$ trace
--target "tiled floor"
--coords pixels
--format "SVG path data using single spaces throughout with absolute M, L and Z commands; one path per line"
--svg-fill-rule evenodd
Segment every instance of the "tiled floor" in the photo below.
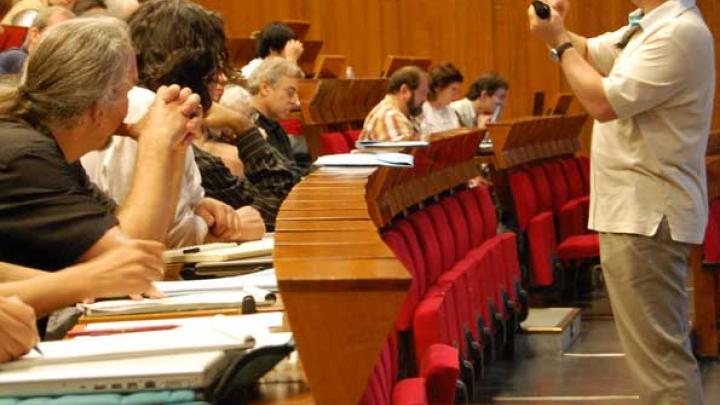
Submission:
M 498 360 L 487 370 L 476 399 L 477 403 L 520 404 L 591 404 L 630 405 L 639 403 L 625 362 L 615 329 L 609 303 L 604 293 L 596 293 L 592 299 L 579 301 L 574 305 L 583 308 L 581 336 L 566 355 Z M 706 400 L 706 404 L 720 404 L 720 363 L 713 361 L 703 361 L 701 365 Z

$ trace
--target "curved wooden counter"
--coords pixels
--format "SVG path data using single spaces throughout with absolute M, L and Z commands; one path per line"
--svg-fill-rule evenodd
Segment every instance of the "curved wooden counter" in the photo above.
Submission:
M 410 276 L 381 238 L 378 231 L 404 210 L 464 183 L 478 173 L 473 157 L 483 134 L 475 130 L 460 130 L 438 135 L 429 147 L 411 151 L 415 158 L 415 167 L 410 169 L 382 168 L 321 168 L 308 176 L 294 188 L 282 206 L 277 219 L 274 256 L 279 286 L 312 394 L 317 404 L 357 404 L 364 391 L 379 352 L 389 333 L 410 284 Z

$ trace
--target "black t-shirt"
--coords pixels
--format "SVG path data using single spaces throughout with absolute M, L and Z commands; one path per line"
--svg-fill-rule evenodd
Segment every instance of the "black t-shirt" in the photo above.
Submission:
M 0 120 L 0 261 L 8 262 L 45 270 L 57 270 L 72 264 L 110 229 L 119 223 L 113 213 L 118 206 L 91 183 L 79 162 L 68 163 L 56 141 L 50 136 L 37 131 L 26 124 Z

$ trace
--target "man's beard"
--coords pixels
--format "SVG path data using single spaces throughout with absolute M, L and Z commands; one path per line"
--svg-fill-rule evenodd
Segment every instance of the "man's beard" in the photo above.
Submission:
M 418 106 L 415 105 L 415 97 L 413 93 L 411 97 L 411 98 L 407 103 L 407 108 L 409 113 L 411 117 L 415 117 L 419 116 L 422 112 L 422 105 Z

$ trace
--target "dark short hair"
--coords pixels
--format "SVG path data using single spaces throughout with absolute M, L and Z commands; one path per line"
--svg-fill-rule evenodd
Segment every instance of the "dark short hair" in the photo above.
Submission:
M 399 92 L 402 85 L 407 85 L 410 90 L 413 91 L 417 90 L 420 85 L 421 77 L 425 72 L 421 69 L 415 66 L 406 66 L 393 73 L 389 79 L 387 87 L 387 94 L 395 94 Z
M 479 98 L 484 90 L 489 95 L 494 95 L 497 90 L 502 89 L 509 90 L 509 86 L 508 82 L 496 73 L 487 73 L 479 77 L 476 81 L 472 83 L 466 97 L 467 98 L 473 101 Z
M 260 58 L 265 58 L 270 55 L 271 51 L 281 52 L 285 47 L 288 41 L 296 39 L 296 34 L 290 27 L 285 24 L 278 22 L 272 22 L 264 27 L 257 37 L 257 53 Z
M 443 63 L 435 66 L 429 71 L 430 81 L 430 92 L 428 97 L 432 101 L 436 96 L 437 91 L 446 87 L 454 83 L 459 83 L 463 82 L 464 78 L 458 68 L 451 63 Z
M 151 0 L 142 4 L 128 19 L 132 41 L 136 52 L 139 84 L 153 91 L 162 85 L 176 84 L 190 88 L 201 97 L 203 107 L 206 111 L 212 103 L 212 97 L 209 92 L 208 86 L 220 72 L 232 78 L 223 20 L 218 14 L 207 10 L 201 6 L 188 0 Z
M 79 0 L 73 5 L 72 10 L 75 15 L 80 16 L 86 12 L 95 9 L 102 9 L 107 10 L 107 3 L 103 0 Z

